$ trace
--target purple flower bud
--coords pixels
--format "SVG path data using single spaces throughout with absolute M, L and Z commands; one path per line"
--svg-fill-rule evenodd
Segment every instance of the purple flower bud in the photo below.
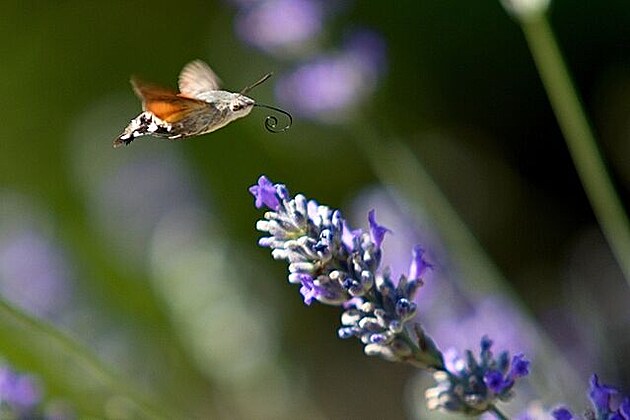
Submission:
M 503 377 L 502 373 L 496 370 L 490 370 L 485 373 L 483 379 L 487 387 L 495 393 L 500 393 L 507 387 L 512 384 L 508 381 L 505 381 L 504 377 Z
M 386 233 L 393 233 L 389 229 L 385 227 L 378 224 L 375 219 L 375 210 L 373 209 L 368 212 L 368 219 L 370 228 L 370 232 L 372 240 L 377 248 L 380 248 L 383 241 Z
M 405 319 L 407 318 L 416 311 L 416 304 L 404 298 L 400 298 L 396 303 L 396 312 L 400 318 Z
M 272 182 L 269 181 L 266 176 L 262 175 L 258 180 L 258 184 L 250 187 L 249 192 L 256 198 L 255 204 L 256 208 L 261 208 L 263 205 L 275 211 L 279 209 L 280 203 L 275 187 Z
M 370 335 L 370 340 L 369 338 L 370 343 L 376 344 L 380 344 L 385 343 L 388 341 L 388 337 L 386 335 L 377 333 L 375 334 Z
M 486 335 L 484 335 L 481 340 L 480 345 L 482 353 L 483 352 L 489 351 L 492 345 L 493 345 L 493 341 Z
M 352 337 L 355 335 L 354 332 L 354 327 L 343 327 L 338 329 L 338 334 L 339 338 L 343 339 L 347 339 Z

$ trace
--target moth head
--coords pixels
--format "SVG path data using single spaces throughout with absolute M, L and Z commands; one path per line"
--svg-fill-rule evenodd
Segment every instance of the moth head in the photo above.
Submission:
M 236 118 L 243 117 L 249 114 L 254 106 L 255 102 L 254 100 L 248 97 L 241 94 L 234 94 L 229 104 L 229 108 L 230 110 Z

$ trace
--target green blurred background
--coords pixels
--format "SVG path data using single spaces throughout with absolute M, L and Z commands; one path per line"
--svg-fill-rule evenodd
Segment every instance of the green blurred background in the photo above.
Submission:
M 281 76 L 296 61 L 263 53 L 241 42 L 234 33 L 235 6 L 226 2 L 195 1 L 155 2 L 114 1 L 2 2 L 0 21 L 0 185 L 7 226 L 31 218 L 66 255 L 76 291 L 67 305 L 79 320 L 56 322 L 139 385 L 193 418 L 293 418 L 298 413 L 307 418 L 412 418 L 408 368 L 363 356 L 358 342 L 337 340 L 338 311 L 321 305 L 304 307 L 295 287 L 286 285 L 286 268 L 256 246 L 255 222 L 260 216 L 246 190 L 261 174 L 329 205 L 350 211 L 352 200 L 362 190 L 379 182 L 352 138 L 352 124 L 322 124 L 298 117 L 288 133 L 274 136 L 264 130 L 260 110 L 210 135 L 178 143 L 142 138 L 125 149 L 112 150 L 111 141 L 141 108 L 127 81 L 132 74 L 172 87 L 183 64 L 198 57 L 211 64 L 228 89 L 237 91 L 270 70 Z M 627 287 L 596 224 L 521 33 L 497 1 L 406 0 L 395 2 L 347 2 L 328 22 L 321 35 L 321 47 L 334 49 L 347 27 L 364 26 L 380 31 L 388 46 L 388 69 L 376 92 L 366 100 L 356 121 L 367 121 L 382 137 L 394 136 L 410 146 L 540 323 L 561 315 L 572 326 L 549 331 L 561 343 L 575 334 L 595 352 L 589 363 L 617 385 L 630 387 L 629 349 Z M 630 51 L 630 4 L 623 1 L 560 1 L 552 3 L 551 20 L 623 200 L 627 203 L 630 184 Z M 18 338 L 21 329 L 3 326 L 0 350 L 18 368 L 43 375 L 49 395 L 80 400 L 78 411 L 98 415 L 102 408 L 75 388 L 79 380 L 46 362 L 46 347 Z M 108 186 L 124 189 L 127 181 L 141 204 L 143 182 L 167 200 L 192 200 L 194 209 L 159 221 L 143 207 L 117 207 L 109 202 Z M 170 176 L 141 170 L 119 171 L 127 162 L 145 159 L 168 163 L 182 183 L 163 189 L 151 182 L 172 182 Z M 257 100 L 274 105 L 273 81 L 251 93 Z M 241 344 L 231 331 L 248 329 L 253 329 Z M 230 358 L 229 342 L 244 353 Z M 109 402 L 109 416 L 125 409 Z

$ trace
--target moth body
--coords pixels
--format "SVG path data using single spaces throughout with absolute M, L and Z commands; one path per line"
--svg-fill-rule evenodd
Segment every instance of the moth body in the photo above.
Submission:
M 138 137 L 149 135 L 160 138 L 175 139 L 183 139 L 212 132 L 250 113 L 255 104 L 254 100 L 242 94 L 219 90 L 219 80 L 209 66 L 202 61 L 196 60 L 186 65 L 181 72 L 179 78 L 179 93 L 167 88 L 151 85 L 134 78 L 131 82 L 135 93 L 142 101 L 143 112 L 131 121 L 120 136 L 114 140 L 113 146 L 118 147 L 129 144 Z

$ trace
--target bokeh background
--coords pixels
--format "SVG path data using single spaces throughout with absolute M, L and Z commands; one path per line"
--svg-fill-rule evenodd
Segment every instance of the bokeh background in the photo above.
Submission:
M 403 273 L 413 242 L 422 242 L 436 265 L 419 297 L 420 318 L 441 346 L 474 347 L 484 332 L 512 351 L 528 350 L 536 372 L 537 340 L 526 331 L 537 330 L 557 346 L 550 357 L 578 380 L 564 383 L 549 372 L 522 394 L 547 406 L 561 400 L 582 408 L 589 373 L 598 371 L 605 381 L 630 390 L 630 292 L 593 216 L 518 25 L 506 14 L 498 1 L 405 0 L 396 2 L 292 0 L 48 2 L 4 0 L 0 22 L 0 291 L 6 300 L 70 334 L 141 391 L 163 402 L 182 418 L 429 418 L 422 410 L 424 388 L 431 383 L 429 375 L 362 355 L 360 343 L 337 339 L 338 310 L 320 305 L 304 306 L 297 290 L 286 283 L 286 267 L 256 245 L 255 221 L 261 216 L 247 190 L 261 174 L 342 211 L 357 226 L 365 226 L 367 211 L 375 207 L 379 221 L 395 231 L 385 242 L 385 261 Z M 554 0 L 550 17 L 623 202 L 628 203 L 630 183 L 630 4 L 623 1 Z M 179 142 L 141 138 L 125 149 L 112 149 L 111 142 L 141 109 L 128 83 L 131 74 L 174 88 L 180 67 L 196 57 L 209 62 L 229 90 L 238 91 L 271 70 L 275 76 L 250 94 L 260 102 L 283 107 L 294 114 L 294 125 L 286 134 L 265 132 L 263 109 L 208 136 Z M 391 195 L 362 151 L 364 135 L 400 141 L 408 146 L 514 289 L 520 302 L 474 289 L 456 252 L 444 244 L 430 217 Z M 15 370 L 34 375 L 46 404 L 66 404 L 77 414 L 121 418 L 138 416 L 124 399 L 111 395 L 99 377 L 41 335 L 3 315 L 0 319 L 0 355 Z M 382 161 L 382 171 L 396 171 L 397 161 Z M 513 413 L 526 409 L 526 401 L 514 402 Z

